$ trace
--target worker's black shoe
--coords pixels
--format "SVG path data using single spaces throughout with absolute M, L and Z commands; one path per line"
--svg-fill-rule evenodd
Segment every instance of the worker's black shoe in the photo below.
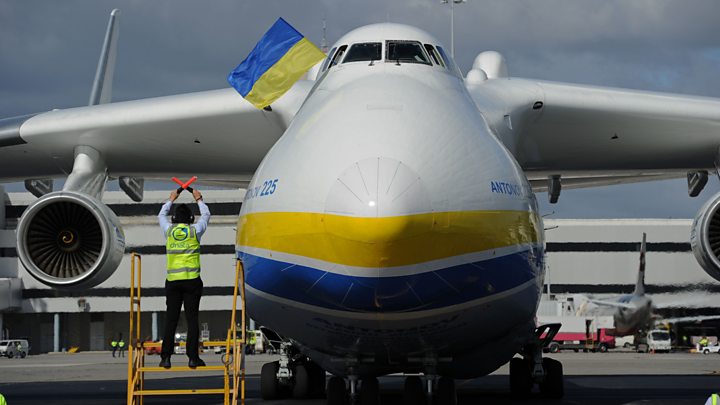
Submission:
M 198 358 L 196 359 L 190 359 L 188 363 L 188 367 L 192 368 L 201 367 L 205 367 L 206 365 L 204 361 L 202 359 Z
M 169 356 L 168 358 L 161 358 L 161 363 L 160 361 L 159 367 L 162 367 L 167 369 L 171 368 L 171 364 Z

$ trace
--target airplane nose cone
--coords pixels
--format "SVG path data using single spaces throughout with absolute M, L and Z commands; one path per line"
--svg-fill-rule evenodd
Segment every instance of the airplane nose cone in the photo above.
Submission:
M 359 246 L 366 260 L 361 260 L 371 267 L 378 267 L 395 264 L 390 255 L 393 245 L 402 240 L 407 240 L 432 230 L 433 220 L 429 194 L 423 181 L 415 171 L 402 162 L 388 157 L 374 157 L 359 161 L 346 168 L 337 178 L 330 190 L 326 200 L 324 221 L 326 232 L 332 236 L 333 247 L 342 251 Z

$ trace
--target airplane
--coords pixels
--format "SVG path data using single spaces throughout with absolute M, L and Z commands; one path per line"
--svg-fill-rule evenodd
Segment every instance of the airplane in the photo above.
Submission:
M 551 202 L 557 201 L 562 189 L 686 177 L 690 195 L 699 195 L 718 159 L 720 99 L 588 86 L 509 77 L 504 57 L 493 51 L 480 52 L 464 77 L 440 40 L 413 26 L 385 23 L 358 27 L 340 38 L 317 69 L 266 109 L 256 109 L 231 88 L 110 104 L 117 12 L 112 13 L 89 105 L 0 120 L 0 172 L 4 181 L 22 181 L 39 198 L 26 208 L 17 225 L 17 250 L 21 263 L 33 277 L 54 288 L 87 289 L 102 283 L 119 266 L 126 239 L 114 213 L 100 201 L 108 179 L 115 179 L 132 200 L 142 200 L 143 180 L 197 176 L 200 182 L 248 188 L 238 218 L 236 251 L 246 270 L 247 315 L 283 338 L 282 359 L 262 366 L 260 391 L 263 397 L 326 395 L 328 405 L 345 403 L 349 397 L 363 404 L 378 404 L 378 376 L 405 372 L 403 402 L 421 405 L 432 395 L 438 404 L 457 404 L 456 379 L 481 377 L 510 362 L 510 392 L 520 397 L 529 395 L 536 383 L 543 394 L 558 398 L 564 394 L 562 363 L 542 356 L 542 329 L 533 324 L 545 273 L 545 237 L 535 193 L 547 191 Z M 694 253 L 707 273 L 720 280 L 720 260 L 711 245 L 720 198 L 717 194 L 698 213 L 691 236 Z M 53 192 L 51 179 L 65 177 L 64 189 Z
M 641 330 L 648 331 L 652 326 L 673 323 L 699 322 L 707 320 L 719 319 L 720 317 L 711 315 L 700 316 L 665 318 L 659 317 L 653 313 L 657 307 L 650 296 L 645 294 L 646 240 L 646 233 L 643 233 L 642 241 L 640 247 L 640 253 L 638 273 L 635 287 L 632 293 L 606 299 L 597 299 L 580 294 L 573 294 L 573 301 L 577 308 L 576 314 L 580 316 L 589 315 L 613 315 L 614 328 L 608 333 L 615 336 L 624 336 L 635 335 Z M 685 307 L 686 303 L 675 303 L 669 302 L 662 304 L 661 308 Z
M 605 314 L 609 312 L 613 317 L 614 328 L 610 333 L 616 336 L 624 336 L 633 335 L 651 324 L 653 305 L 652 299 L 645 294 L 645 275 L 646 233 L 643 233 L 641 245 L 637 280 L 633 293 L 602 300 L 596 299 L 580 294 L 573 294 L 573 300 L 578 309 L 576 313 L 581 316 L 591 314 Z

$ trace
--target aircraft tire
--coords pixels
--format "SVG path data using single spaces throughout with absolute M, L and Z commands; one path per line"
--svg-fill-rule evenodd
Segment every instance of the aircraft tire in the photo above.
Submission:
M 327 399 L 327 405 L 346 405 L 348 402 L 348 395 L 344 378 L 333 376 L 328 379 L 326 393 Z
M 309 394 L 311 398 L 325 398 L 326 376 L 326 372 L 316 363 L 312 361 L 308 361 L 305 365 L 309 375 L 310 379 L 310 390 Z
M 311 377 L 305 364 L 297 364 L 294 371 L 294 382 L 292 388 L 292 394 L 293 398 L 302 399 L 309 397 L 311 390 Z
M 410 376 L 405 379 L 403 394 L 403 405 L 418 405 L 425 404 L 425 393 L 423 389 L 423 385 L 421 379 L 416 376 Z
M 360 386 L 359 393 L 359 405 L 377 405 L 380 403 L 379 392 L 379 384 L 377 378 L 373 377 L 369 377 L 367 378 L 363 378 Z
M 437 390 L 436 405 L 457 405 L 457 393 L 454 379 L 447 377 L 441 377 L 438 381 Z
M 279 382 L 277 378 L 277 373 L 279 369 L 279 361 L 266 363 L 262 366 L 261 373 L 261 397 L 266 400 L 276 399 L 280 397 L 280 389 Z
M 539 384 L 540 390 L 545 397 L 555 399 L 561 399 L 564 395 L 564 381 L 562 364 L 558 361 L 550 358 L 543 358 L 543 366 L 546 374 L 545 381 Z
M 523 398 L 528 396 L 532 389 L 533 383 L 530 370 L 529 363 L 523 359 L 519 358 L 512 358 L 510 361 L 510 389 L 512 397 Z

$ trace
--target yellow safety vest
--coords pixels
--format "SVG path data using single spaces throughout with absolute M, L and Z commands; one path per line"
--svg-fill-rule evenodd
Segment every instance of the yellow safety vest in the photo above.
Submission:
M 7 405 L 7 403 L 5 398 L 1 393 L 0 395 L 0 405 Z
M 194 227 L 187 224 L 175 224 L 168 230 L 166 235 L 167 239 L 166 245 L 167 261 L 167 281 L 188 280 L 200 277 L 200 244 Z
M 718 400 L 720 397 L 718 394 L 712 394 L 711 399 L 712 397 L 712 405 L 718 405 Z
M 118 342 L 117 344 L 117 341 L 112 341 L 111 343 L 111 347 L 113 347 L 113 348 L 117 346 Z
M 124 341 L 120 341 L 118 344 L 120 348 L 123 348 L 125 346 L 125 342 Z

